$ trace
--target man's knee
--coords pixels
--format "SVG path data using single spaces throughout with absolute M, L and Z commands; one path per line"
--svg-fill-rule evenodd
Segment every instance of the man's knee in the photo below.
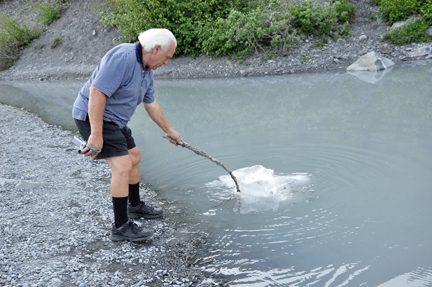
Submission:
M 129 156 L 131 160 L 132 164 L 132 166 L 135 166 L 139 164 L 141 160 L 141 153 L 138 147 L 135 147 L 129 150 Z
M 110 166 L 112 170 L 113 175 L 126 176 L 128 176 L 130 172 L 132 169 L 132 162 L 129 156 L 125 155 L 125 156 L 114 157 L 108 158 L 106 160 Z

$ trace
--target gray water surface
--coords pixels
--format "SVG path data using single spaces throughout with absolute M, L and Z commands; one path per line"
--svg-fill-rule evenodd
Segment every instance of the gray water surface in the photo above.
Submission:
M 375 84 L 369 84 L 345 73 L 309 74 L 259 78 L 184 80 L 156 80 L 157 99 L 174 128 L 180 132 L 186 142 L 210 154 L 244 179 L 242 193 L 236 193 L 225 171 L 220 166 L 181 147 L 175 147 L 162 138 L 164 134 L 147 116 L 143 108 L 139 107 L 130 124 L 137 143 L 142 152 L 141 179 L 174 204 L 170 211 L 189 217 L 191 229 L 208 233 L 208 241 L 197 263 L 214 276 L 226 277 L 232 286 L 432 286 L 432 229 L 430 204 L 432 200 L 432 65 L 394 69 Z M 0 102 L 21 97 L 38 106 L 34 111 L 46 119 L 58 117 L 72 127 L 70 108 L 82 81 L 70 82 L 30 83 L 6 83 L 0 86 Z M 260 174 L 251 174 L 251 167 L 256 167 Z M 252 178 L 257 181 L 248 186 L 245 181 Z M 273 189 L 268 189 L 271 180 L 277 182 Z

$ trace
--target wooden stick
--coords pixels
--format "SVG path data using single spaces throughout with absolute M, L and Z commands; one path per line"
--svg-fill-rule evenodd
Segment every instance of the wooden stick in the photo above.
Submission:
M 217 160 L 212 157 L 208 154 L 202 151 L 201 151 L 194 147 L 184 142 L 183 143 L 183 144 L 176 143 L 194 152 L 199 155 L 207 158 L 211 161 L 224 168 L 230 175 L 234 182 L 235 183 L 237 192 L 240 192 L 240 189 L 237 181 L 235 177 L 231 171 L 223 164 Z M 167 136 L 163 136 L 164 138 L 175 141 L 176 142 L 175 140 Z

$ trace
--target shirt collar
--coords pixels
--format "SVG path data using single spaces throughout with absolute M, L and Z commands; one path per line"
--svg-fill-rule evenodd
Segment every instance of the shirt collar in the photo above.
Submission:
M 142 47 L 140 43 L 141 42 L 137 42 L 135 45 L 136 53 L 136 57 L 138 62 L 142 65 L 144 70 L 147 70 L 147 65 L 146 67 L 143 63 L 143 60 Z

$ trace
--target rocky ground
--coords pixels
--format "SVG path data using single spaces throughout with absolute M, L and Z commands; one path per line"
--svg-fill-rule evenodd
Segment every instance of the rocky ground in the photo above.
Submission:
M 112 242 L 109 237 L 113 216 L 111 198 L 109 190 L 110 168 L 104 161 L 93 161 L 78 154 L 76 149 L 71 145 L 72 133 L 47 124 L 33 115 L 21 109 L 0 105 L 0 198 L 0 286 L 204 286 L 214 286 L 218 284 L 208 280 L 193 263 L 197 261 L 196 254 L 196 246 L 204 238 L 200 235 L 188 236 L 187 226 L 183 226 L 174 206 L 157 197 L 156 193 L 141 185 L 141 197 L 148 202 L 165 207 L 165 219 L 151 220 L 141 220 L 137 222 L 154 233 L 153 239 L 143 243 Z
M 188 78 L 211 77 L 238 77 L 272 75 L 311 72 L 321 72 L 331 70 L 344 70 L 361 56 L 371 51 L 375 51 L 390 59 L 399 65 L 409 61 L 415 61 L 423 59 L 432 54 L 427 54 L 420 57 L 412 56 L 416 50 L 426 46 L 430 47 L 432 43 L 414 44 L 398 46 L 383 42 L 378 39 L 390 28 L 380 20 L 372 20 L 369 16 L 377 14 L 378 7 L 369 5 L 367 0 L 350 0 L 356 7 L 356 15 L 352 25 L 351 38 L 340 38 L 336 41 L 331 41 L 322 48 L 316 47 L 317 40 L 310 38 L 305 39 L 283 54 L 278 54 L 272 59 L 263 60 L 264 53 L 249 55 L 243 63 L 223 57 L 214 57 L 202 55 L 195 59 L 188 57 L 177 57 L 168 64 L 155 72 L 155 78 Z M 50 25 L 39 39 L 29 48 L 25 50 L 20 60 L 10 70 L 0 73 L 0 79 L 14 80 L 29 79 L 48 79 L 87 78 L 92 72 L 105 52 L 115 45 L 121 43 L 118 31 L 114 28 L 105 28 L 98 22 L 98 13 L 94 7 L 98 7 L 103 0 L 86 1 L 82 0 L 69 1 L 61 18 Z M 32 12 L 22 6 L 25 1 L 20 0 L 0 1 L 1 11 L 13 15 L 17 18 L 31 19 Z M 59 35 L 61 39 L 60 45 L 52 47 L 53 39 Z

